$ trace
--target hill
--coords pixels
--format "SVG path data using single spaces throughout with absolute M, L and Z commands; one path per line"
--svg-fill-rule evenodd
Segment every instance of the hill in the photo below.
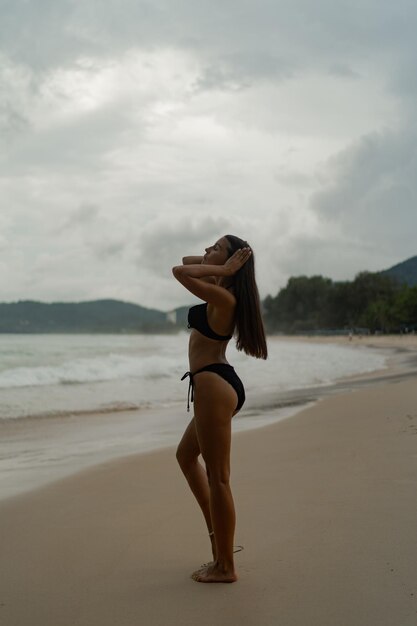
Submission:
M 139 305 L 109 299 L 86 302 L 74 303 L 45 303 L 33 301 L 21 301 L 14 303 L 0 303 L 0 333 L 144 333 L 171 332 L 176 330 L 177 326 L 174 322 L 169 320 L 166 313 L 153 309 L 148 309 Z
M 417 285 L 417 256 L 414 256 L 388 269 L 379 273 L 395 278 L 398 282 L 403 283 L 411 287 Z

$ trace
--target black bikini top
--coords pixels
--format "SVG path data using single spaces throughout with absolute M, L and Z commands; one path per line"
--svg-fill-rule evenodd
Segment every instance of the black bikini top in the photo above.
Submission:
M 231 339 L 233 335 L 222 336 L 214 332 L 210 327 L 208 323 L 207 310 L 208 303 L 202 303 L 204 304 L 197 305 L 190 308 L 188 314 L 188 328 L 193 328 L 197 330 L 205 336 L 212 339 L 222 341 Z

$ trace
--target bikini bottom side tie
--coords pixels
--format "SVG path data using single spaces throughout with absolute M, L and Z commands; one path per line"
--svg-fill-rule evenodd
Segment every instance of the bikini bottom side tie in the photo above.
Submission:
M 194 400 L 194 386 L 193 375 L 191 371 L 188 371 L 182 376 L 181 381 L 185 379 L 187 377 L 189 377 L 189 383 L 187 401 L 187 412 L 191 411 L 190 410 L 190 392 L 191 394 L 191 402 L 195 401 Z

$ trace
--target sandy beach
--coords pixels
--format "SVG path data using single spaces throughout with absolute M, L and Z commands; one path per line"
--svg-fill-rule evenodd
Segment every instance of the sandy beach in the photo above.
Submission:
M 404 359 L 395 363 L 370 385 L 337 390 L 291 418 L 263 428 L 234 435 L 232 459 L 232 485 L 237 511 L 236 543 L 245 546 L 235 557 L 239 580 L 233 585 L 203 585 L 190 580 L 190 573 L 209 558 L 209 545 L 203 519 L 176 464 L 174 447 L 108 462 L 23 495 L 0 502 L 1 565 L 0 570 L 0 622 L 6 626 L 157 626 L 172 624 L 278 626 L 414 626 L 417 622 L 417 510 L 416 501 L 417 459 L 417 377 L 411 366 L 417 346 L 416 336 L 353 339 L 375 347 L 395 349 Z

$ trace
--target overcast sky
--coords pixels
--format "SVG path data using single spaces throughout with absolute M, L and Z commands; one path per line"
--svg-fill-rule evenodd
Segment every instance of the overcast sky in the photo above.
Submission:
M 173 278 L 170 270 L 186 254 L 202 254 L 206 246 L 228 232 L 248 240 L 254 249 L 261 296 L 275 295 L 291 275 L 320 273 L 334 279 L 352 279 L 359 270 L 381 270 L 417 254 L 417 3 L 413 0 L 174 0 L 0 0 L 0 300 L 79 301 L 111 297 L 167 310 L 194 300 Z

